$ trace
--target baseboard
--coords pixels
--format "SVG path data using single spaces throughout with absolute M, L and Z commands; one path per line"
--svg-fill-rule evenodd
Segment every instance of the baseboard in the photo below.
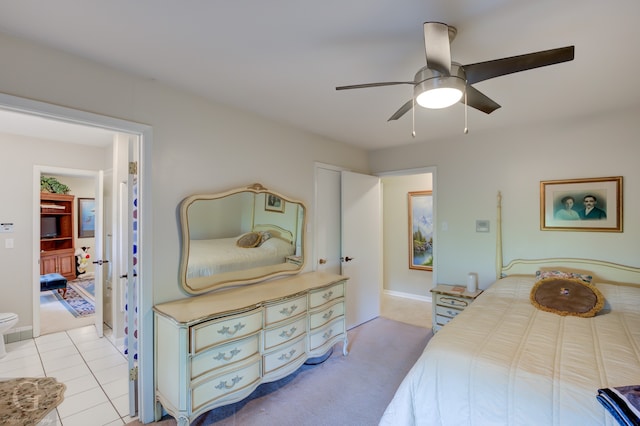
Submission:
M 5 343 L 12 343 L 24 340 L 28 340 L 33 338 L 33 330 L 31 326 L 27 326 L 25 327 L 21 327 L 13 329 L 9 332 L 5 333 L 3 337 Z
M 391 296 L 404 298 L 409 299 L 431 303 L 432 299 L 431 295 L 427 296 L 418 295 L 414 294 L 395 291 L 391 290 L 385 290 L 387 289 L 383 290 L 383 294 Z

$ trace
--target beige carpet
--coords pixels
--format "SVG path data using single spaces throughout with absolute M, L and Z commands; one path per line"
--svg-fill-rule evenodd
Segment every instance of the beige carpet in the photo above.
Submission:
M 399 322 L 384 318 L 377 318 L 349 331 L 349 356 L 343 357 L 340 345 L 336 345 L 333 354 L 323 363 L 316 365 L 305 365 L 291 375 L 276 382 L 261 385 L 245 400 L 204 413 L 193 422 L 194 426 L 214 425 L 219 426 L 271 426 L 315 426 L 338 425 L 360 426 L 377 425 L 385 409 L 405 375 L 422 352 L 432 334 L 430 329 Z M 176 424 L 174 419 L 168 417 L 155 425 L 171 426 Z
M 66 386 L 62 383 L 57 382 L 56 378 L 46 377 L 41 378 L 22 378 L 0 381 L 0 424 L 5 425 L 36 425 L 49 412 L 62 402 L 64 393 Z

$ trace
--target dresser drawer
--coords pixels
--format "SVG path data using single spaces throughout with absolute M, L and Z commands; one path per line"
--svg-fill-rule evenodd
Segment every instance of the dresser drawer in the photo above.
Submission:
M 310 344 L 310 351 L 318 348 L 336 336 L 345 334 L 344 316 L 340 318 L 323 327 L 317 329 L 311 332 L 309 340 Z
M 215 369 L 245 360 L 255 354 L 259 353 L 260 345 L 259 334 L 257 333 L 249 337 L 207 350 L 193 357 L 191 363 L 191 380 L 195 379 Z
M 264 348 L 267 350 L 296 338 L 306 332 L 306 317 L 301 317 L 301 318 L 283 325 L 265 331 L 264 336 Z
M 195 325 L 190 328 L 191 347 L 191 353 L 196 354 L 212 346 L 226 341 L 232 339 L 240 338 L 257 332 L 262 329 L 262 309 L 257 309 L 250 312 L 222 319 L 208 321 Z
M 339 301 L 317 312 L 312 313 L 310 316 L 310 327 L 312 330 L 325 324 L 338 317 L 344 315 L 344 301 Z
M 260 381 L 261 375 L 261 360 L 259 357 L 246 365 L 221 375 L 213 377 L 194 386 L 191 390 L 191 410 L 196 411 L 201 407 L 234 393 L 242 390 Z
M 305 356 L 305 349 L 306 351 L 305 342 L 305 338 L 301 338 L 289 344 L 277 349 L 270 353 L 265 355 L 263 364 L 264 374 L 266 375 L 292 363 L 299 359 L 301 357 Z
M 462 309 L 456 309 L 455 307 L 436 305 L 436 315 L 450 317 L 448 318 L 452 318 L 456 316 L 462 312 Z
M 305 295 L 297 297 L 285 300 L 285 301 L 270 305 L 267 305 L 265 312 L 265 326 L 267 326 L 281 321 L 289 319 L 306 312 L 307 303 Z
M 463 309 L 470 305 L 473 300 L 464 298 L 441 294 L 437 294 L 436 300 L 436 304 L 438 305 L 453 306 L 458 308 Z
M 344 289 L 345 285 L 344 281 L 343 281 L 330 287 L 310 292 L 309 297 L 310 303 L 309 301 L 310 308 L 314 308 L 320 306 L 333 300 L 344 296 Z

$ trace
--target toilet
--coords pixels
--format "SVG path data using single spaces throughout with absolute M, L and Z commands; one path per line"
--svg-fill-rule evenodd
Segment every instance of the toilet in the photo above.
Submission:
M 2 338 L 0 341 L 0 358 L 6 357 L 6 352 L 4 340 L 4 334 L 14 327 L 18 321 L 18 315 L 14 313 L 0 313 L 0 335 Z

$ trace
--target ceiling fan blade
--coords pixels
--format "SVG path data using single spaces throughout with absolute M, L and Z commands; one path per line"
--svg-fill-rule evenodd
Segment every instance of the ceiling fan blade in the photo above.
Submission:
M 448 25 L 436 22 L 424 22 L 424 37 L 427 68 L 437 71 L 446 76 L 450 75 L 451 69 L 451 59 L 450 48 L 449 29 Z
M 467 79 L 467 84 L 472 84 L 489 79 L 500 76 L 532 69 L 560 63 L 570 61 L 574 59 L 574 45 L 565 47 L 510 57 L 466 65 L 463 66 Z
M 501 106 L 491 99 L 476 89 L 471 86 L 467 85 L 466 90 L 467 102 L 468 106 L 472 107 L 487 114 L 489 114 L 495 110 L 501 107 Z M 464 97 L 460 102 L 464 104 Z
M 402 117 L 402 116 L 413 108 L 413 99 L 411 99 L 408 101 L 395 112 L 387 121 L 397 120 L 398 119 Z
M 344 86 L 340 86 L 336 87 L 336 90 L 343 90 L 363 88 L 377 87 L 386 86 L 397 85 L 408 84 L 415 85 L 414 81 L 404 81 L 400 82 L 387 82 L 371 83 L 351 85 Z

